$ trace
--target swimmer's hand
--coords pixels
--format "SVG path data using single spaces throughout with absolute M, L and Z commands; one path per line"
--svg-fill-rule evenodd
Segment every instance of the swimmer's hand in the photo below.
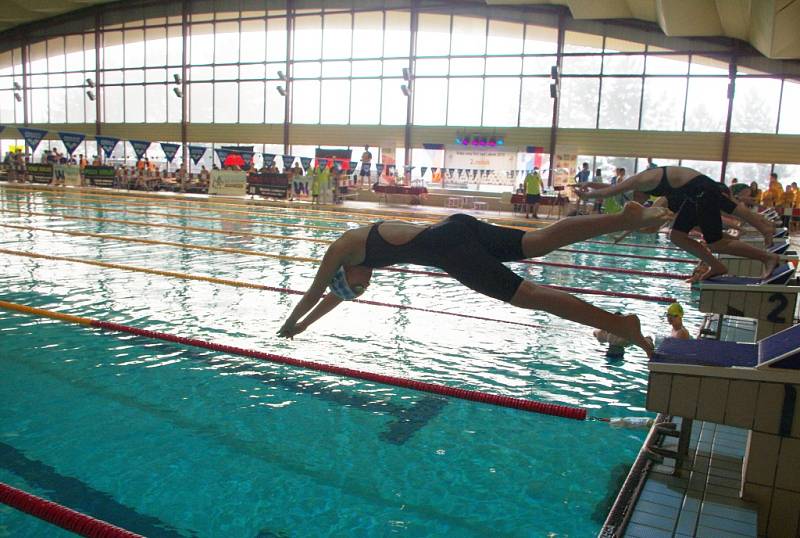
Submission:
M 284 324 L 278 332 L 277 334 L 279 337 L 293 339 L 294 336 L 303 332 L 307 327 L 302 323 L 295 323 L 287 321 Z

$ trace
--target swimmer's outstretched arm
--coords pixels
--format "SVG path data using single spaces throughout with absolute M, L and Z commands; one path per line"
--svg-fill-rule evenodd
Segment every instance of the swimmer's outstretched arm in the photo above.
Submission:
M 577 189 L 577 194 L 581 199 L 598 198 L 606 198 L 630 191 L 637 190 L 639 184 L 638 175 L 626 179 L 614 185 L 605 185 L 601 187 L 593 186 L 587 189 Z
M 329 247 L 324 256 L 311 286 L 301 299 L 278 332 L 278 336 L 290 338 L 306 329 L 312 323 L 330 311 L 341 302 L 338 298 L 329 293 L 318 306 L 320 300 L 339 266 L 343 263 L 347 253 L 343 243 L 338 240 Z M 300 323 L 297 322 L 310 311 L 312 312 Z

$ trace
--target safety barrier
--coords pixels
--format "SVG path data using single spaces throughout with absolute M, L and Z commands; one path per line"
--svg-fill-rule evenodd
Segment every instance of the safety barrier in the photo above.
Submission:
M 572 419 L 583 420 L 587 419 L 587 411 L 582 408 L 546 403 L 436 384 L 369 372 L 311 361 L 302 360 L 280 355 L 165 333 L 138 328 L 116 323 L 60 313 L 4 301 L 0 301 L 0 308 L 42 317 L 155 339 L 281 364 L 334 374 L 346 377 L 384 384 L 461 399 Z

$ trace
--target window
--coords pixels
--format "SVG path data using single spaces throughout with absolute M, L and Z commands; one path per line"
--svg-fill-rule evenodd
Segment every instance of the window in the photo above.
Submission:
M 408 57 L 410 49 L 410 15 L 408 12 L 388 11 L 385 16 L 384 49 L 384 57 Z
M 559 116 L 559 127 L 585 128 L 594 128 L 596 124 L 598 102 L 599 78 L 576 78 L 565 78 L 561 80 L 561 94 Z
M 776 79 L 760 78 L 740 78 L 736 79 L 731 126 L 731 132 L 776 133 L 781 87 L 781 81 Z
M 686 110 L 685 131 L 696 131 L 711 132 L 724 131 L 727 117 L 728 102 L 727 98 L 728 78 L 694 78 L 690 77 Z
M 191 93 L 190 105 L 191 103 L 190 118 L 191 123 L 211 123 L 213 120 L 213 86 L 209 83 L 193 83 L 188 86 Z
M 216 123 L 238 123 L 238 83 L 234 82 L 218 82 L 214 84 L 214 117 L 213 121 Z
M 377 79 L 366 79 L 362 80 L 353 80 L 351 87 L 350 116 L 350 123 L 355 124 L 368 124 L 372 125 L 380 123 L 380 115 L 381 81 Z
M 485 18 L 453 16 L 453 24 L 451 50 L 451 55 L 481 55 L 485 53 L 486 49 L 486 42 L 487 22 Z
M 494 78 L 487 78 L 485 82 L 483 109 L 483 125 L 503 127 L 508 126 L 517 126 L 519 110 L 520 86 L 520 79 L 504 78 L 500 79 Z
M 709 177 L 716 180 L 721 176 L 721 161 L 710 161 L 688 160 L 681 160 L 681 166 L 692 168 Z
M 600 110 L 599 127 L 609 129 L 637 129 L 639 124 L 640 102 L 642 90 L 642 80 L 637 78 L 621 78 L 608 77 L 603 78 L 602 95 Z
M 160 85 L 149 85 L 145 87 L 146 109 L 146 121 L 149 123 L 160 123 L 167 122 L 167 92 L 168 90 L 166 85 L 158 84 Z
M 298 80 L 293 83 L 293 96 L 292 121 L 301 124 L 318 124 L 320 119 L 319 100 L 320 82 L 315 80 Z
M 127 123 L 144 123 L 144 87 L 139 85 L 125 86 L 125 116 L 124 121 Z
M 124 37 L 125 41 L 124 48 L 124 57 L 125 67 L 144 67 L 145 55 L 144 30 L 129 30 L 124 32 Z
M 448 54 L 450 50 L 450 16 L 437 14 L 423 13 L 419 15 L 419 23 L 417 37 L 417 56 L 443 56 Z
M 382 87 L 381 118 L 381 124 L 386 125 L 405 125 L 407 113 L 408 99 L 400 90 L 401 81 L 389 79 L 384 79 Z
M 239 52 L 240 48 L 239 39 L 239 24 L 236 22 L 215 23 L 214 46 L 214 63 L 234 63 L 239 61 Z
M 489 20 L 489 31 L 487 45 L 487 55 L 496 55 L 521 54 L 523 51 L 523 43 L 524 25 L 522 24 L 495 20 Z
M 417 125 L 445 125 L 447 119 L 446 115 L 447 107 L 447 79 L 438 78 L 440 79 L 416 79 L 415 84 L 414 115 L 414 123 Z
M 265 106 L 264 102 L 265 92 L 265 86 L 264 81 L 257 81 L 241 82 L 239 85 L 239 119 L 240 123 L 262 123 L 264 120 L 264 112 Z
M 553 100 L 550 95 L 550 78 L 523 78 L 522 83 L 522 93 L 520 115 L 520 127 L 548 127 L 552 124 L 553 104 Z
M 682 127 L 685 95 L 687 84 L 687 78 L 645 78 L 644 85 L 644 91 L 641 116 L 642 116 L 641 129 L 648 130 L 680 131 Z
M 241 49 L 240 54 L 242 62 L 264 62 L 266 59 L 266 35 L 265 31 L 266 25 L 266 20 L 246 20 L 241 22 L 241 35 L 240 33 Z
M 322 41 L 321 16 L 301 16 L 296 18 L 295 24 L 294 43 L 294 51 L 295 59 L 300 60 L 315 60 L 321 58 L 322 48 Z
M 781 111 L 779 129 L 779 134 L 800 134 L 800 81 L 786 79 L 783 84 L 783 89 L 781 103 Z
M 323 42 L 323 58 L 329 59 L 348 58 L 351 56 L 352 26 L 352 18 L 350 14 L 336 14 L 334 15 L 326 15 L 324 19 Z
M 383 13 L 379 12 L 368 12 L 364 13 L 355 13 L 353 21 L 353 32 L 352 37 L 353 45 L 352 54 L 354 58 L 370 58 L 379 57 L 381 54 L 383 35 Z
M 477 126 L 481 125 L 481 120 L 483 96 L 483 80 L 479 78 L 451 78 L 449 86 L 448 113 L 447 124 L 453 126 Z
M 765 185 L 768 184 L 768 180 L 771 168 L 771 164 L 759 163 L 747 163 L 729 162 L 726 167 L 725 179 L 728 184 L 733 177 L 736 177 L 739 183 L 749 183 L 756 181 Z M 785 185 L 789 183 L 781 182 Z
M 324 124 L 347 124 L 349 119 L 350 99 L 350 81 L 346 80 L 323 80 L 321 90 L 321 115 L 320 122 Z

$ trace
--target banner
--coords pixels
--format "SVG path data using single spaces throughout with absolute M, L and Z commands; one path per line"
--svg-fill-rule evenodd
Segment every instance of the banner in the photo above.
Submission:
M 427 171 L 428 167 L 422 167 L 420 168 L 421 172 L 421 177 L 423 177 Z
M 32 154 L 36 149 L 41 141 L 48 132 L 45 130 L 21 127 L 18 127 L 18 130 L 25 140 L 26 144 L 31 147 Z
M 211 170 L 208 194 L 212 194 L 238 196 L 245 196 L 247 188 L 247 175 L 245 171 L 235 170 Z
M 242 158 L 247 168 L 249 168 L 253 161 L 253 157 L 255 152 L 251 149 L 240 148 L 238 152 Z
M 302 168 L 306 171 L 308 170 L 311 164 L 312 159 L 308 157 L 301 157 L 300 159 Z
M 105 153 L 106 157 L 110 157 L 112 153 L 119 141 L 118 138 L 103 136 L 95 136 L 95 139 L 98 145 L 103 151 Z
M 59 183 L 68 186 L 81 186 L 82 182 L 80 170 L 80 167 L 76 165 L 64 165 L 58 164 L 53 166 L 53 179 L 55 183 Z
M 189 154 L 191 159 L 195 165 L 202 159 L 205 153 L 207 148 L 203 146 L 192 146 L 188 146 Z
M 465 149 L 448 149 L 445 154 L 445 166 L 447 167 L 484 170 L 489 169 L 512 170 L 517 168 L 517 156 L 515 152 L 497 151 L 488 151 Z
M 66 149 L 67 155 L 72 155 L 79 145 L 83 142 L 85 138 L 84 134 L 77 133 L 57 132 L 60 138 Z
M 321 170 L 327 167 L 328 163 L 328 159 L 326 158 L 322 158 L 318 159 L 318 164 Z
M 224 164 L 231 152 L 229 150 L 221 148 L 216 148 L 215 151 L 220 162 L 220 166 L 224 166 Z
M 152 142 L 147 141 L 137 140 L 129 140 L 129 142 L 132 146 L 137 157 L 137 159 L 142 159 L 145 155 L 147 150 Z
M 264 153 L 263 156 L 263 162 L 264 166 L 269 167 L 271 167 L 274 163 L 276 155 L 274 154 L 268 153 Z
M 167 159 L 171 164 L 177 152 L 180 147 L 180 144 L 166 143 L 162 142 L 160 144 L 163 151 Z
M 112 187 L 115 179 L 115 170 L 113 166 L 88 166 L 84 168 L 83 173 L 86 180 L 87 184 L 100 187 Z
M 50 184 L 53 179 L 53 165 L 51 164 L 28 163 L 26 167 L 27 174 L 29 175 L 33 183 L 42 184 Z
M 554 186 L 558 186 L 565 185 L 571 182 L 577 172 L 577 161 L 578 155 L 575 153 L 569 153 L 561 151 L 555 154 L 554 181 Z
M 295 157 L 291 155 L 284 155 L 283 157 L 282 155 L 283 165 L 283 170 L 285 171 L 292 167 Z

